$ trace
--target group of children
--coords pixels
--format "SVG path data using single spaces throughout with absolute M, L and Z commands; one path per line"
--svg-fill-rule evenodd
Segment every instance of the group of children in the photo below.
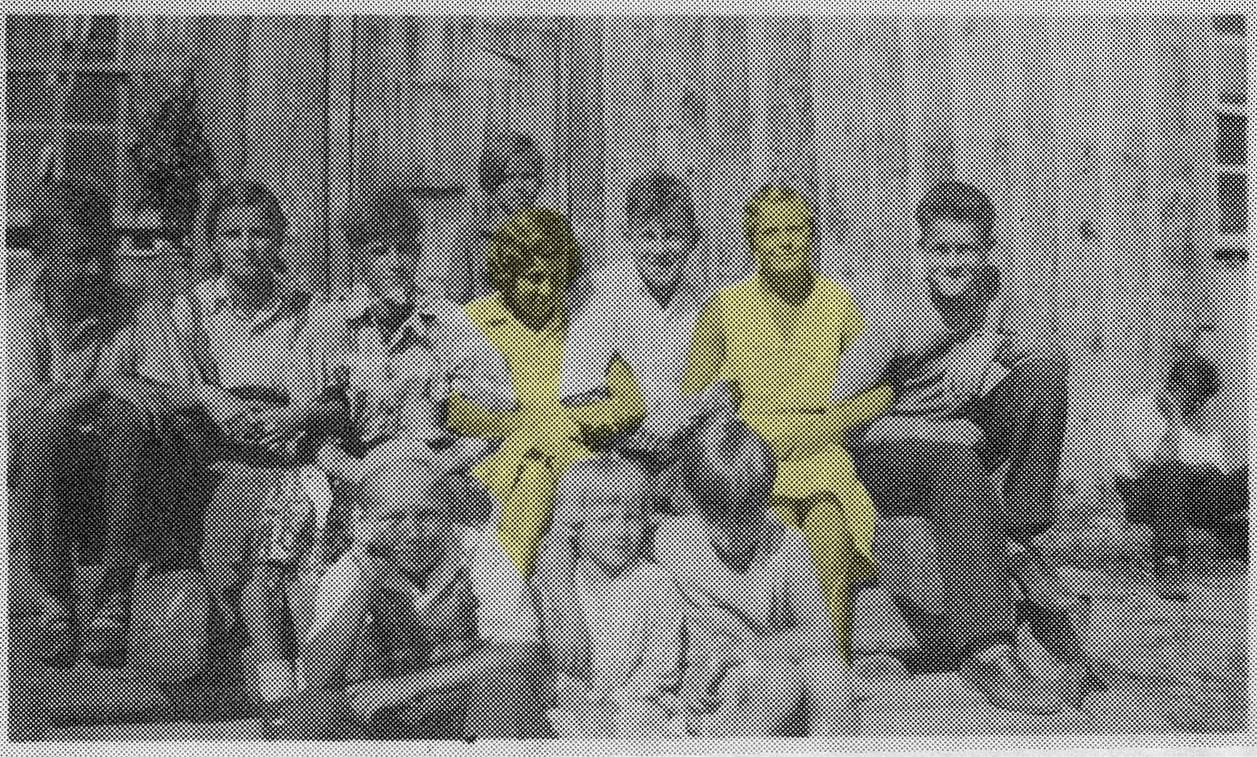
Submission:
M 265 185 L 242 183 L 220 187 L 204 217 L 218 270 L 167 306 L 128 303 L 112 287 L 113 236 L 108 203 L 85 186 L 49 185 L 36 215 L 38 279 L 10 299 L 14 574 L 30 573 L 40 658 L 50 665 L 69 666 L 82 651 L 102 666 L 125 661 L 133 585 L 142 564 L 160 570 L 195 565 L 246 644 L 257 702 L 294 735 L 518 735 L 538 726 L 569 735 L 755 735 L 841 731 L 847 706 L 841 643 L 832 631 L 805 542 L 782 522 L 761 517 L 772 493 L 776 461 L 761 440 L 735 416 L 736 398 L 728 383 L 684 381 L 690 341 L 702 304 L 700 237 L 688 191 L 673 177 L 653 174 L 629 189 L 627 247 L 609 274 L 586 271 L 568 220 L 531 206 L 510 215 L 488 244 L 488 292 L 462 305 L 449 297 L 451 269 L 421 244 L 421 219 L 403 188 L 387 187 L 350 219 L 345 234 L 359 266 L 350 297 L 326 303 L 302 290 L 283 256 L 286 219 Z M 86 610 L 70 596 L 76 548 L 103 542 L 106 576 Z M 75 491 L 74 473 L 99 455 L 100 491 Z M 87 500 L 102 501 L 104 534 L 80 511 Z M 208 491 L 202 511 L 187 502 Z
M 204 218 L 218 270 L 170 305 L 125 307 L 111 285 L 114 240 L 108 204 L 82 186 L 50 185 L 35 215 L 37 281 L 10 298 L 10 419 L 15 565 L 32 575 L 42 658 L 66 666 L 84 649 L 100 665 L 125 658 L 131 587 L 141 563 L 161 569 L 196 564 L 247 645 L 256 698 L 282 733 L 299 737 L 644 736 L 763 736 L 850 733 L 853 710 L 848 675 L 851 585 L 871 574 L 875 511 L 849 450 L 857 439 L 930 438 L 892 447 L 905 464 L 938 462 L 939 482 L 967 495 L 974 481 L 954 474 L 1011 457 L 1010 497 L 1023 497 L 1056 472 L 1064 395 L 1021 391 L 1046 375 L 1006 356 L 1002 331 L 980 327 L 999 287 L 983 278 L 993 210 L 977 190 L 952 182 L 936 186 L 923 205 L 923 242 L 932 258 L 928 298 L 945 303 L 930 339 L 867 330 L 850 294 L 811 267 L 813 216 L 801 194 L 771 185 L 749 200 L 743 242 L 758 262 L 754 276 L 714 293 L 708 287 L 709 249 L 684 182 L 664 174 L 646 175 L 628 187 L 623 228 L 604 268 L 588 270 L 568 219 L 535 206 L 537 162 L 521 154 L 481 166 L 497 227 L 481 264 L 423 243 L 422 219 L 404 188 L 385 187 L 348 220 L 344 234 L 358 267 L 350 296 L 328 303 L 302 290 L 286 262 L 284 212 L 266 186 L 247 183 L 220 187 Z M 956 504 L 949 514 L 934 513 L 943 582 L 958 597 L 977 542 L 1004 545 L 990 507 Z M 70 596 L 75 547 L 102 542 L 105 575 L 84 616 Z M 964 377 L 995 363 L 1013 367 L 998 407 L 1033 409 L 1025 422 L 972 409 L 1002 378 Z M 96 454 L 104 529 L 85 527 L 75 475 Z M 976 605 L 998 614 L 1007 577 L 991 566 Z M 954 644 L 983 654 L 1002 643 L 1007 629 L 992 627 Z M 1007 695 L 986 675 L 993 700 L 1021 709 L 1051 709 Z M 211 492 L 203 511 L 186 502 L 198 491 Z M 994 440 L 975 452 L 982 431 Z

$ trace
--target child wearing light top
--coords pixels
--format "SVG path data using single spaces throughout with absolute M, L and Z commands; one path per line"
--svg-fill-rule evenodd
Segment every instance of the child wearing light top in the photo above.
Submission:
M 463 522 L 432 490 L 436 479 L 430 467 L 418 462 L 410 465 L 382 464 L 366 473 L 353 507 L 353 546 L 330 567 L 320 580 L 313 623 L 303 634 L 298 662 L 303 691 L 278 718 L 286 735 L 309 738 L 348 737 L 463 739 L 486 735 L 515 736 L 527 731 L 529 693 L 537 648 L 537 623 L 523 582 L 491 530 Z
M 616 441 L 616 446 L 655 476 L 670 470 L 676 438 L 697 416 L 704 405 L 681 395 L 681 381 L 698 317 L 707 294 L 706 247 L 696 220 L 689 188 L 677 177 L 663 173 L 646 173 L 634 181 L 626 191 L 623 232 L 607 266 L 597 272 L 590 284 L 591 292 L 570 328 L 559 387 L 563 397 L 596 397 L 606 393 L 607 375 L 617 361 L 630 371 L 643 396 L 646 413 L 641 424 Z M 661 496 L 674 491 L 663 474 L 657 488 Z M 675 502 L 660 502 L 670 509 Z
M 490 251 L 490 267 L 496 293 L 469 302 L 466 313 L 503 355 L 510 371 L 515 407 L 509 411 L 487 407 L 457 391 L 449 400 L 447 423 L 458 434 L 500 442 L 495 452 L 473 467 L 473 473 L 495 497 L 499 537 L 521 572 L 527 576 L 532 570 L 538 544 L 550 517 L 556 484 L 568 465 L 590 454 L 592 447 L 641 419 L 641 396 L 629 371 L 618 360 L 607 373 L 607 395 L 588 403 L 569 403 L 559 394 L 559 377 L 572 309 L 572 292 L 581 264 L 581 254 L 568 219 L 546 209 L 530 209 L 517 214 L 496 235 Z
M 683 634 L 680 606 L 672 580 L 650 556 L 652 525 L 646 511 L 646 476 L 636 465 L 612 452 L 577 462 L 560 481 L 555 517 L 543 541 L 532 585 L 542 620 L 543 636 L 554 668 L 556 705 L 549 713 L 552 726 L 564 738 L 617 737 L 675 737 L 685 735 L 685 722 L 676 695 L 680 680 Z
M 243 182 L 222 186 L 212 201 L 204 224 L 221 275 L 200 283 L 194 291 L 172 303 L 173 333 L 182 352 L 183 374 L 175 379 L 194 400 L 184 430 L 199 459 L 205 461 L 217 477 L 205 516 L 201 559 L 227 612 L 243 624 L 255 664 L 257 698 L 271 702 L 292 693 L 293 641 L 289 590 L 300 576 L 318 572 L 321 560 L 319 542 L 327 508 L 326 481 L 314 464 L 317 449 L 344 423 L 345 408 L 334 390 L 328 357 L 331 323 L 313 295 L 298 288 L 284 258 L 287 220 L 275 194 L 263 184 Z
M 656 544 L 658 557 L 679 588 L 685 618 L 686 656 L 680 696 L 688 734 L 705 737 L 833 736 L 851 734 L 855 723 L 849 676 L 804 535 L 773 515 L 765 503 L 774 479 L 773 453 L 741 420 L 730 414 L 707 421 L 684 459 L 683 479 L 695 503 L 695 510 L 661 525 Z
M 441 475 L 458 481 L 460 491 L 472 485 L 465 470 L 488 451 L 488 443 L 474 438 L 454 439 L 443 423 L 444 403 L 454 390 L 487 406 L 510 404 L 510 377 L 504 358 L 458 305 L 444 298 L 443 265 L 423 243 L 422 219 L 405 189 L 392 184 L 383 188 L 350 219 L 346 235 L 351 251 L 359 257 L 359 274 L 351 297 L 339 305 L 336 372 L 347 396 L 350 419 L 345 434 L 322 447 L 318 463 L 341 485 L 360 483 L 367 470 L 382 461 L 404 463 L 418 459 L 433 463 Z

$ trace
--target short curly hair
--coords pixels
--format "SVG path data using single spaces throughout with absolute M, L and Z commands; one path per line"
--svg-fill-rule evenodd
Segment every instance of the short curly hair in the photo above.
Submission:
M 992 201 L 984 192 L 969 184 L 954 180 L 945 180 L 932 186 L 923 197 L 917 207 L 916 220 L 922 232 L 927 232 L 936 220 L 945 219 L 973 226 L 983 241 L 988 244 L 994 241 L 996 214 Z
M 255 207 L 261 209 L 267 227 L 274 233 L 276 251 L 282 246 L 287 232 L 288 220 L 277 197 L 269 187 L 261 182 L 242 181 L 225 184 L 218 187 L 208 208 L 204 223 L 206 239 L 212 242 L 217 233 L 222 215 L 227 209 L 235 207 Z M 279 270 L 286 270 L 286 261 L 278 253 L 272 262 Z M 222 265 L 216 255 L 215 265 Z
M 41 260 L 52 254 L 72 254 L 98 258 L 102 265 L 102 277 L 111 277 L 116 264 L 118 236 L 113 220 L 113 206 L 108 197 L 90 185 L 62 180 L 38 184 L 34 193 L 29 226 L 31 235 L 31 253 Z M 80 243 L 63 249 L 56 239 L 66 221 Z M 72 261 L 86 263 L 86 259 Z
M 563 289 L 576 280 L 580 273 L 582 264 L 582 253 L 569 220 L 561 214 L 545 208 L 531 208 L 517 212 L 496 231 L 490 244 L 488 271 L 491 284 L 496 291 L 503 293 L 509 292 L 533 256 L 539 255 L 555 259 L 558 266 L 557 284 Z
M 287 231 L 288 221 L 274 192 L 266 185 L 260 182 L 244 181 L 225 184 L 218 187 L 208 208 L 204 225 L 206 237 L 212 239 L 217 232 L 221 216 L 230 207 L 256 207 L 262 209 L 267 226 L 274 232 L 277 241 L 282 241 Z

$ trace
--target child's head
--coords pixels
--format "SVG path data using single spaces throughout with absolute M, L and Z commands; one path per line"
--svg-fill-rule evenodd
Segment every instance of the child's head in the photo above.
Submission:
M 365 476 L 356 493 L 353 519 L 355 544 L 373 556 L 390 561 L 408 575 L 420 576 L 438 562 L 456 540 L 458 531 L 447 502 L 436 494 L 434 473 L 425 463 L 400 464 L 394 460 L 375 465 Z
M 572 511 L 579 507 L 583 514 L 578 527 L 578 558 L 595 563 L 607 574 L 616 575 L 631 567 L 644 553 L 645 539 L 649 526 L 646 508 L 646 479 L 639 467 L 617 454 L 608 453 L 577 462 L 565 474 L 559 488 L 557 506 L 561 510 Z
M 544 208 L 531 208 L 516 213 L 496 232 L 491 246 L 489 268 L 491 281 L 512 313 L 530 327 L 538 329 L 547 324 L 558 311 L 564 292 L 577 276 L 580 264 L 580 251 L 571 225 L 566 217 Z
M 274 193 L 265 185 L 254 182 L 239 182 L 225 185 L 218 189 L 207 213 L 205 224 L 206 235 L 211 242 L 220 271 L 242 289 L 251 289 L 264 286 L 285 270 L 281 252 L 287 226 L 287 220 Z
M 790 188 L 770 185 L 761 189 L 747 204 L 745 211 L 745 232 L 751 249 L 761 269 L 772 274 L 790 275 L 810 268 L 813 225 L 813 219 L 810 206 L 800 193 Z
M 924 196 L 918 206 L 917 219 L 921 231 L 920 246 L 923 253 L 930 285 L 937 294 L 946 298 L 960 297 L 973 289 L 989 266 L 989 254 L 994 245 L 995 208 L 987 195 L 969 184 L 948 180 L 934 185 Z
M 703 424 L 683 459 L 683 480 L 699 513 L 716 534 L 722 534 L 731 545 L 743 544 L 757 533 L 772 492 L 776 470 L 772 449 L 738 417 L 730 414 L 714 416 Z
M 536 203 L 542 187 L 543 171 L 543 158 L 535 140 L 529 135 L 519 131 L 492 127 L 487 133 L 479 167 L 479 182 L 496 218 L 505 218 Z
M 92 299 L 91 291 L 106 285 L 112 280 L 116 258 L 116 235 L 110 201 L 92 187 L 68 182 L 56 182 L 40 186 L 36 193 L 30 225 L 33 233 L 32 251 L 38 264 L 37 285 L 45 295 L 53 294 L 86 300 Z
M 1204 357 L 1192 351 L 1184 351 L 1171 366 L 1165 382 L 1164 397 L 1163 401 L 1176 404 L 1185 416 L 1191 415 L 1209 399 L 1220 391 L 1220 375 L 1216 366 Z
M 391 183 L 379 191 L 348 220 L 346 231 L 347 244 L 360 259 L 360 276 L 374 300 L 393 306 L 401 307 L 413 304 L 423 295 L 429 294 L 428 288 L 421 289 L 420 275 L 426 274 L 421 246 L 422 217 L 404 188 Z
M 626 192 L 625 215 L 625 236 L 631 248 L 637 269 L 643 280 L 652 288 L 667 289 L 676 284 L 687 260 L 698 240 L 698 233 L 694 207 L 688 189 L 682 181 L 670 174 L 652 173 L 641 176 L 631 184 Z

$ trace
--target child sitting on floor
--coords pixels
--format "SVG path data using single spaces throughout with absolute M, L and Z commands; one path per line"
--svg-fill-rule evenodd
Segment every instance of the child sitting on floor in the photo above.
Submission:
M 690 735 L 705 737 L 765 737 L 851 734 L 854 714 L 848 670 L 841 657 L 822 591 L 802 534 L 778 520 L 766 507 L 774 476 L 772 451 L 735 416 L 716 416 L 701 429 L 693 450 L 682 460 L 682 475 L 697 510 L 661 525 L 655 550 L 680 589 L 684 609 L 687 647 L 680 697 Z
M 443 498 L 434 496 L 435 474 L 421 462 L 408 465 L 384 464 L 367 472 L 353 508 L 353 546 L 330 567 L 320 581 L 313 622 L 300 644 L 298 663 L 303 689 L 281 718 L 287 732 L 298 737 L 347 736 L 456 739 L 484 735 L 513 736 L 525 732 L 538 625 L 521 578 L 492 531 L 467 525 Z
M 672 579 L 649 557 L 651 524 L 647 516 L 646 473 L 619 454 L 608 453 L 576 463 L 561 480 L 554 519 L 543 541 L 532 585 L 542 619 L 543 636 L 555 671 L 557 705 L 548 714 L 556 733 L 563 738 L 616 737 L 679 737 L 686 733 L 675 693 L 679 683 L 682 649 L 682 615 Z

